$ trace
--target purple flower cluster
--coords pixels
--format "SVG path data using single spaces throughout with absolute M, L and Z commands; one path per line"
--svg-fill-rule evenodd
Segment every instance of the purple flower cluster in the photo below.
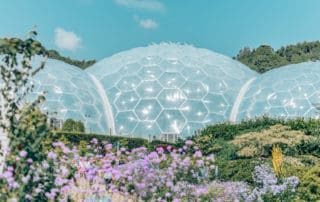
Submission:
M 289 177 L 283 179 L 283 183 L 279 183 L 277 178 L 274 172 L 270 166 L 266 164 L 262 164 L 264 165 L 256 166 L 255 169 L 253 176 L 255 181 L 259 186 L 255 188 L 252 192 L 248 197 L 249 202 L 250 201 L 262 201 L 262 196 L 267 194 L 271 194 L 275 196 L 288 191 L 291 192 L 295 192 L 295 188 L 299 185 L 299 181 L 298 177 L 294 176 Z
M 82 158 L 76 148 L 69 149 L 61 142 L 52 143 L 55 149 L 47 152 L 47 159 L 41 162 L 34 162 L 30 159 L 25 160 L 28 154 L 25 150 L 20 152 L 16 162 L 28 162 L 26 165 L 29 172 L 23 176 L 15 174 L 13 167 L 7 167 L 5 171 L 0 177 L 7 183 L 10 194 L 11 202 L 16 196 L 16 192 L 20 187 L 30 183 L 36 183 L 37 187 L 25 196 L 26 200 L 32 201 L 38 196 L 42 194 L 49 200 L 67 201 L 69 197 L 76 201 L 83 201 L 95 198 L 103 198 L 107 196 L 120 194 L 126 197 L 133 197 L 148 201 L 173 201 L 177 202 L 184 201 L 261 201 L 264 194 L 270 193 L 277 195 L 288 190 L 294 192 L 299 180 L 295 177 L 285 178 L 282 184 L 279 183 L 272 169 L 266 165 L 262 165 L 255 168 L 254 178 L 259 187 L 252 189 L 244 182 L 230 182 L 210 181 L 210 172 L 215 170 L 214 155 L 205 156 L 193 144 L 192 140 L 187 140 L 183 147 L 177 149 L 170 147 L 165 149 L 160 147 L 150 153 L 143 147 L 133 149 L 129 151 L 124 148 L 115 151 L 110 143 L 98 144 L 98 140 L 92 139 L 90 147 L 92 152 Z M 48 190 L 48 179 L 55 179 Z

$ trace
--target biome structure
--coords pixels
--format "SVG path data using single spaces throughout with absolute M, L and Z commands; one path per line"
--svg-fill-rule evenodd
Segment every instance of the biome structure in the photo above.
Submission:
M 291 65 L 275 69 L 263 74 L 258 74 L 246 66 L 230 58 L 206 49 L 197 48 L 193 46 L 169 43 L 162 43 L 122 52 L 102 60 L 85 70 L 69 65 L 57 60 L 45 59 L 46 67 L 33 80 L 35 89 L 28 99 L 32 99 L 43 91 L 47 91 L 45 104 L 42 106 L 42 110 L 62 121 L 70 118 L 84 122 L 87 131 L 105 134 L 114 134 L 148 138 L 154 136 L 158 138 L 167 134 L 177 135 L 183 138 L 194 134 L 194 131 L 201 129 L 207 125 L 228 121 L 234 122 L 267 114 L 271 116 L 288 118 L 301 117 L 317 117 L 317 111 L 315 107 L 320 99 L 320 62 L 309 62 Z M 39 62 L 42 58 L 36 57 L 33 62 Z

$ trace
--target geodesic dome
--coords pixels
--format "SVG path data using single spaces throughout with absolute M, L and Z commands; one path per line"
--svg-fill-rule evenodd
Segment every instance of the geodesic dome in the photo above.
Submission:
M 33 82 L 35 87 L 33 92 L 27 97 L 30 101 L 32 100 L 46 90 L 46 99 L 44 105 L 41 106 L 42 111 L 45 112 L 54 117 L 65 121 L 67 118 L 71 118 L 75 120 L 79 120 L 83 122 L 87 131 L 89 132 L 106 133 L 109 127 L 104 111 L 104 104 L 91 77 L 87 75 L 84 71 L 78 68 L 60 61 L 49 59 L 45 59 L 38 57 L 31 61 L 36 64 L 43 60 L 45 61 L 45 68 L 38 73 L 33 79 Z
M 137 48 L 117 54 L 103 60 L 88 68 L 86 72 L 96 78 L 100 83 L 105 95 L 108 99 L 109 112 L 113 120 L 109 125 L 113 126 L 116 134 L 139 136 L 143 137 L 154 136 L 158 137 L 164 134 L 179 134 L 183 137 L 193 135 L 194 131 L 202 128 L 207 125 L 229 120 L 232 109 L 241 87 L 250 79 L 258 75 L 244 65 L 227 57 L 205 49 L 196 48 L 188 45 L 170 44 L 160 44 L 142 48 Z
M 306 62 L 297 64 L 289 65 L 269 71 L 261 75 L 251 84 L 243 98 L 239 109 L 238 120 L 246 118 L 253 118 L 267 114 L 274 117 L 294 118 L 299 117 L 318 117 L 318 111 L 315 107 L 315 105 L 319 105 L 320 101 L 320 62 Z

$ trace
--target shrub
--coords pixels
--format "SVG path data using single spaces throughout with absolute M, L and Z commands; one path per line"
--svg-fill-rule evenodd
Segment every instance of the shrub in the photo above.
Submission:
M 315 201 L 320 200 L 320 168 L 319 166 L 315 166 L 317 167 L 310 168 L 302 177 L 300 181 L 300 186 L 298 187 L 298 191 L 299 195 L 301 195 L 304 200 L 311 201 Z
M 260 164 L 258 160 L 247 159 L 233 160 L 221 160 L 217 158 L 216 163 L 218 167 L 218 178 L 219 180 L 228 181 L 243 181 L 249 183 L 250 185 L 254 185 L 254 182 L 252 178 L 252 174 L 256 165 Z
M 267 129 L 260 132 L 252 132 L 235 137 L 235 139 L 229 142 L 240 148 L 240 150 L 237 153 L 238 156 L 243 157 L 251 157 L 262 156 L 266 157 L 270 156 L 273 145 L 278 144 L 284 148 L 284 151 L 286 151 L 286 147 L 294 147 L 302 141 L 308 141 L 315 140 L 315 137 L 305 135 L 302 131 L 290 130 L 289 127 L 281 125 L 275 125 Z

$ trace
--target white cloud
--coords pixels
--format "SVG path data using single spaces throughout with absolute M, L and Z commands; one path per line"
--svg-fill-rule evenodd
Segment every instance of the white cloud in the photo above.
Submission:
M 78 36 L 73 32 L 64 30 L 63 28 L 56 28 L 55 31 L 55 44 L 58 48 L 66 50 L 73 51 L 77 50 L 81 45 L 81 38 Z
M 138 21 L 139 26 L 145 29 L 155 29 L 159 26 L 157 22 L 155 20 L 151 19 L 141 19 L 139 16 L 135 15 L 134 14 L 133 18 L 137 23 Z
M 117 4 L 131 8 L 135 8 L 148 10 L 153 11 L 163 11 L 164 9 L 164 4 L 161 2 L 157 0 L 114 0 Z
M 140 21 L 139 19 L 139 24 L 142 28 L 147 29 L 154 29 L 158 27 L 158 23 L 155 21 L 151 19 L 141 19 Z

